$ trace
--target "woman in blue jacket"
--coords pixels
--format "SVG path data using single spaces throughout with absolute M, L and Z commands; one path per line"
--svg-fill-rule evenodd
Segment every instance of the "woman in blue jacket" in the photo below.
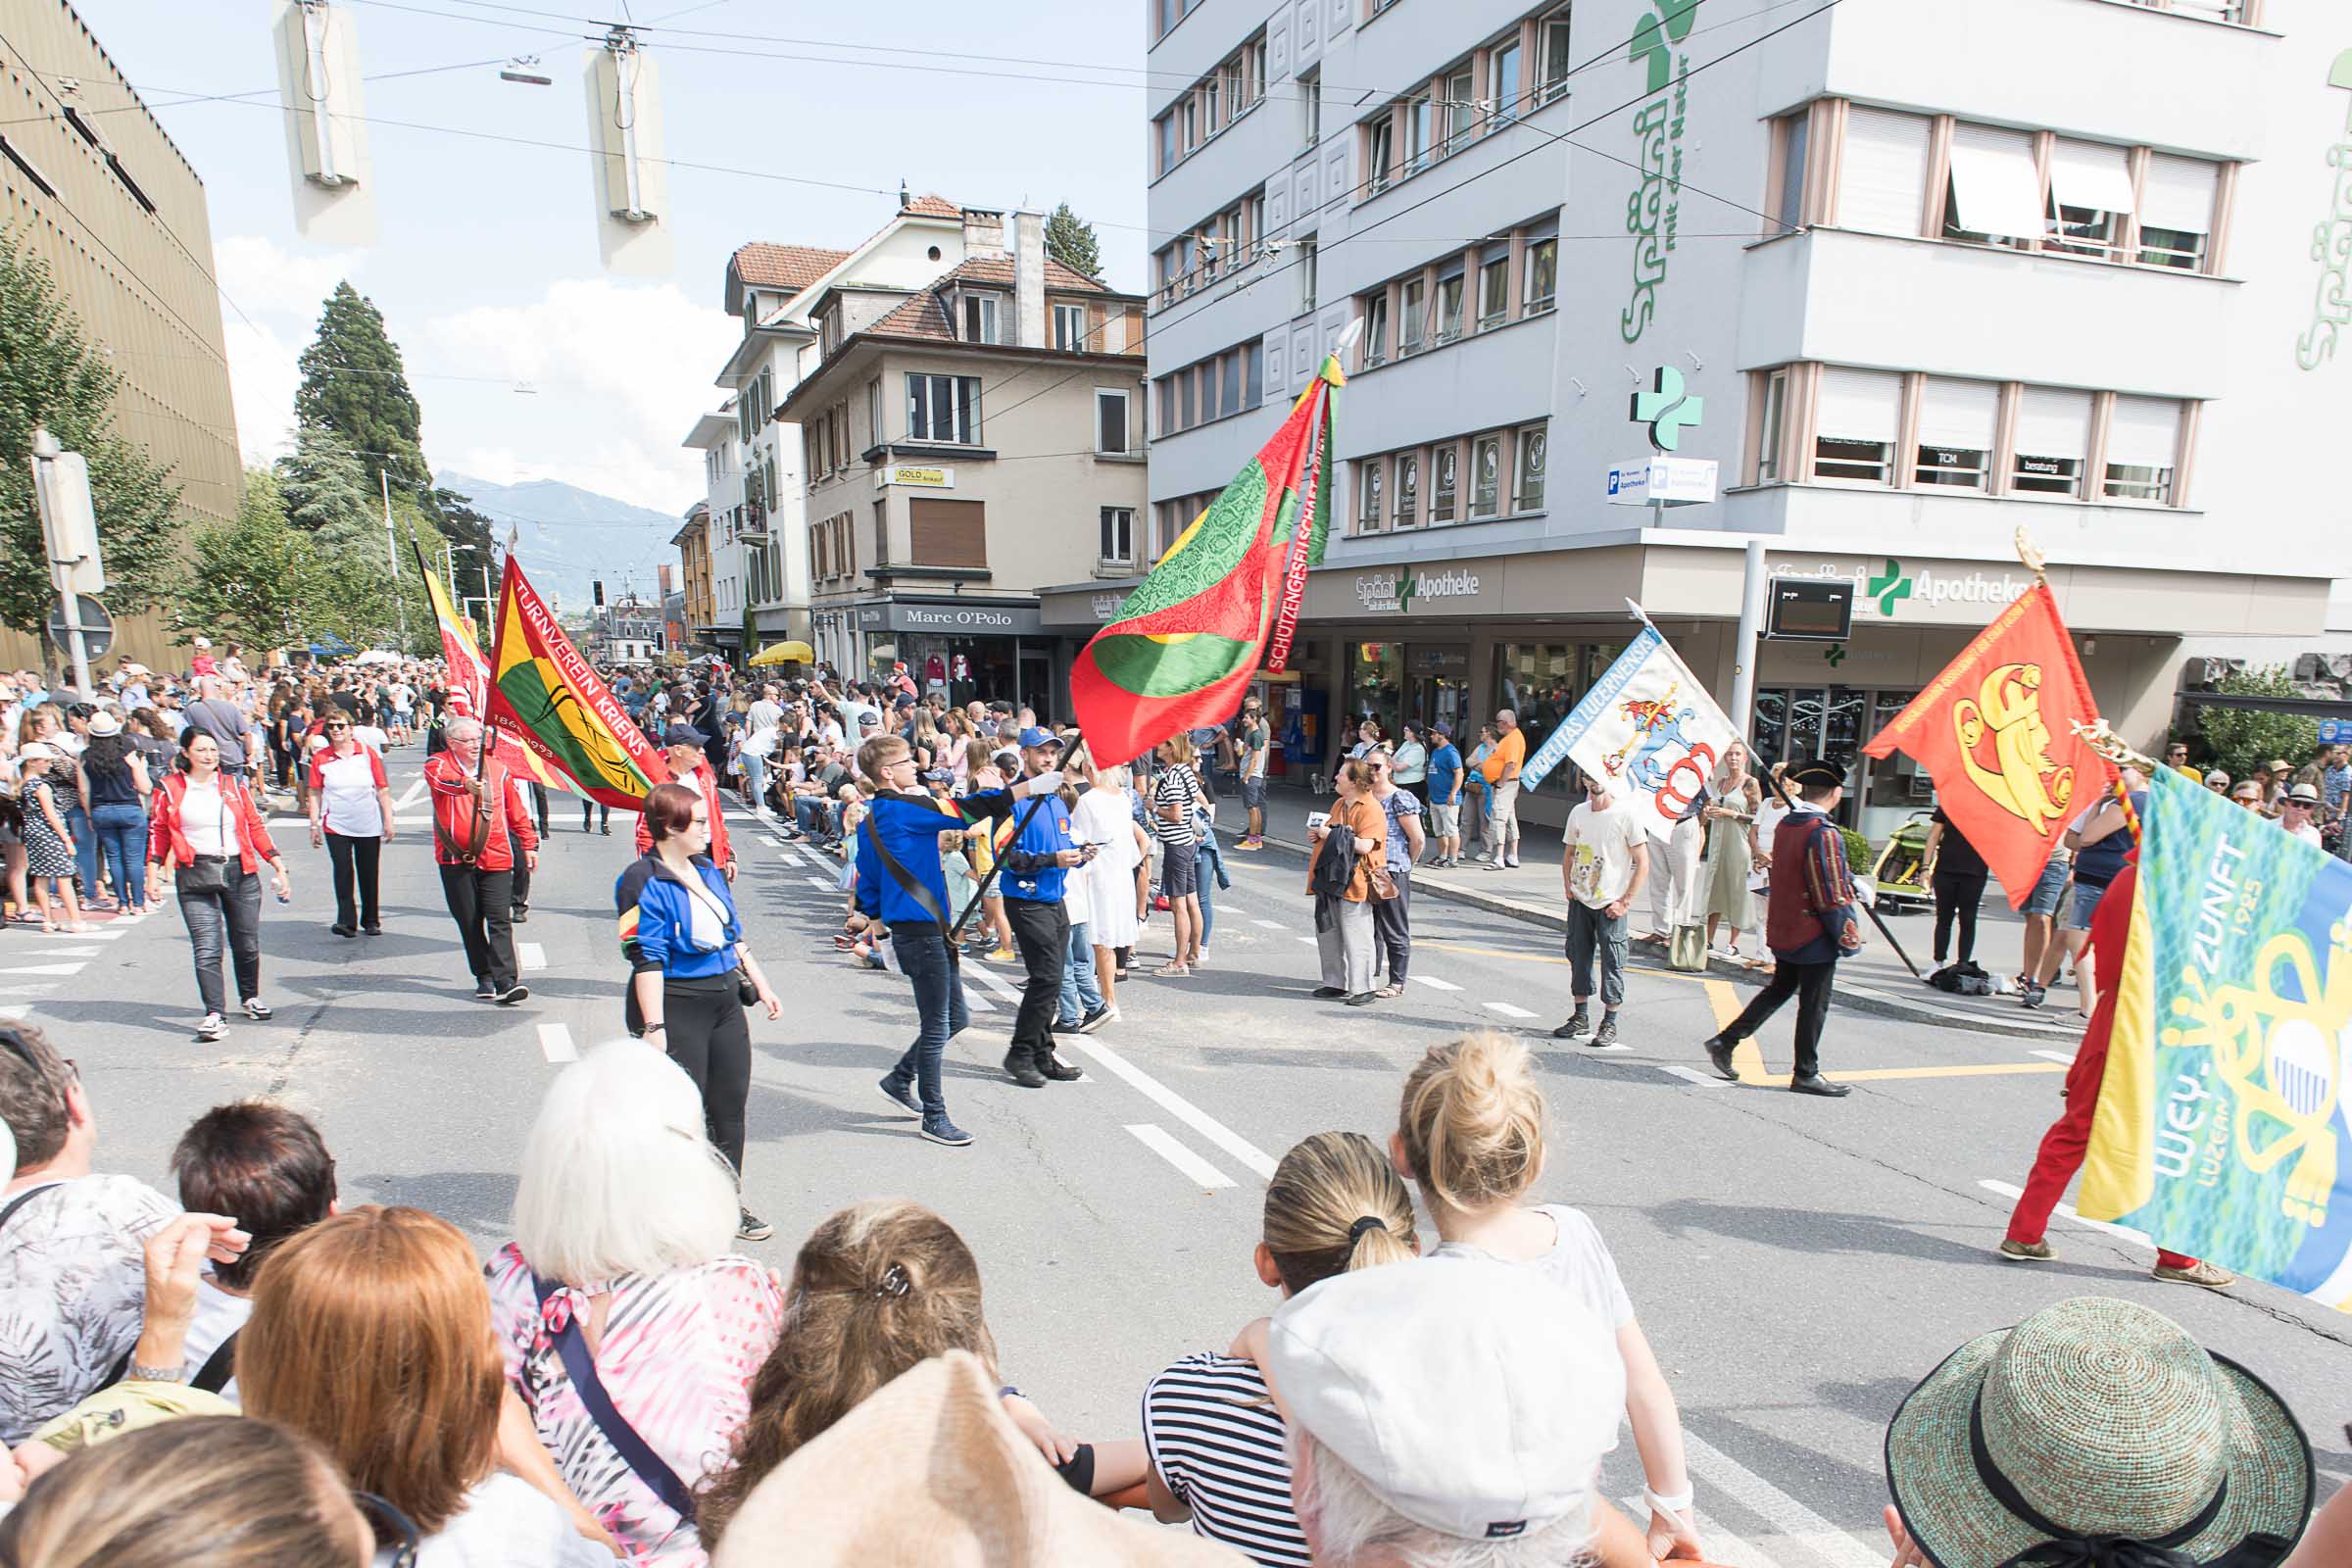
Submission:
M 709 1137 L 741 1175 L 745 1153 L 751 1044 L 742 992 L 747 982 L 771 1020 L 780 1016 L 780 1003 L 743 942 L 742 927 L 724 876 L 709 859 L 710 829 L 704 794 L 693 787 L 668 782 L 654 789 L 645 806 L 653 852 L 630 867 L 615 885 L 622 946 L 632 964 L 631 995 L 641 1023 L 635 1031 L 681 1065 L 701 1090 Z M 753 1241 L 767 1240 L 773 1228 L 740 1204 L 739 1237 Z

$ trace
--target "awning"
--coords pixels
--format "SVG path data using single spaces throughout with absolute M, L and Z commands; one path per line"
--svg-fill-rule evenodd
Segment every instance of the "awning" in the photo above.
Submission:
M 768 667 L 791 662 L 809 663 L 814 662 L 815 657 L 812 647 L 804 641 L 790 640 L 767 645 L 746 662 L 749 667 Z

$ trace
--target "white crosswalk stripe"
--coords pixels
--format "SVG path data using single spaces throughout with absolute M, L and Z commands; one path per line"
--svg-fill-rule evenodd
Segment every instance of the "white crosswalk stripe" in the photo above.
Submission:
M 1426 974 L 1415 974 L 1410 977 L 1412 983 L 1417 983 L 1444 992 L 1460 992 L 1463 988 L 1457 984 Z
M 1234 1187 L 1236 1182 L 1155 1124 L 1126 1124 L 1125 1130 L 1182 1173 L 1205 1190 Z
M 1280 931 L 1290 929 L 1285 923 L 1261 918 L 1251 920 L 1252 924 L 1265 929 Z
M 2143 1233 L 2105 1221 L 2085 1217 L 2071 1205 L 2059 1201 L 2053 1211 L 2077 1225 L 2104 1233 L 2115 1239 L 2140 1249 L 2152 1251 L 2156 1250 L 2152 1241 Z M 1988 1179 L 1978 1182 L 1980 1188 L 2014 1201 L 2023 1196 L 2021 1189 L 2008 1183 Z
M 1532 1019 L 1539 1015 L 1533 1012 L 1506 1003 L 1491 1001 L 1482 1004 L 1485 1007 L 1502 1016 L 1518 1019 Z
M 577 1060 L 577 1051 L 567 1026 L 561 1023 L 546 1023 L 536 1026 L 543 1056 L 551 1064 L 563 1064 Z
M 539 970 L 549 967 L 544 945 L 534 942 L 522 942 L 514 945 L 519 968 L 530 970 Z
M 833 879 L 811 874 L 804 879 L 821 891 L 832 892 L 840 891 L 837 883 Z

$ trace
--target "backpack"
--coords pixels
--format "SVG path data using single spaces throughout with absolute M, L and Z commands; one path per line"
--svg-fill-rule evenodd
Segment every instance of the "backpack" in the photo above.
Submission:
M 1986 996 L 1994 994 L 1994 987 L 1990 975 L 1973 960 L 1950 964 L 1929 976 L 1929 984 L 1939 990 L 1950 994 L 1969 996 Z

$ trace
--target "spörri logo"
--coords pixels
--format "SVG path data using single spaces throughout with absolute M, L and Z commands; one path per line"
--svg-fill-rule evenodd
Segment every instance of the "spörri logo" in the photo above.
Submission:
M 1704 397 L 1687 393 L 1683 373 L 1671 366 L 1658 367 L 1654 372 L 1652 390 L 1633 394 L 1631 418 L 1647 426 L 1651 445 L 1663 454 L 1678 451 L 1683 430 L 1700 425 L 1704 411 Z

